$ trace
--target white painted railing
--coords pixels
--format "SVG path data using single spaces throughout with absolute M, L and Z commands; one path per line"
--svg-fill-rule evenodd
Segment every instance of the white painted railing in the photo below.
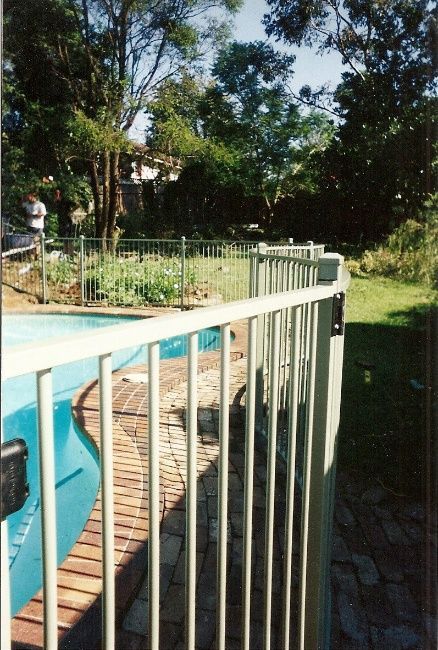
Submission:
M 316 244 L 310 240 L 305 243 L 294 243 L 293 239 L 289 239 L 289 243 L 287 245 L 283 244 L 272 244 L 268 245 L 265 251 L 267 254 L 285 256 L 292 256 L 304 259 L 312 259 L 317 260 L 320 256 L 324 254 L 325 248 L 324 244 Z
M 150 648 L 158 650 L 160 630 L 159 593 L 159 461 L 159 390 L 160 382 L 159 341 L 170 336 L 189 334 L 187 389 L 187 463 L 188 469 L 186 503 L 186 647 L 194 650 L 196 591 L 196 469 L 198 331 L 206 327 L 221 326 L 219 433 L 220 446 L 219 473 L 217 584 L 217 648 L 224 648 L 227 595 L 227 521 L 230 354 L 230 326 L 235 321 L 248 320 L 248 335 L 246 385 L 244 536 L 241 648 L 250 649 L 253 484 L 254 462 L 254 437 L 257 407 L 257 378 L 261 322 L 270 324 L 261 338 L 269 344 L 267 406 L 267 463 L 264 588 L 264 648 L 270 648 L 272 615 L 272 608 L 274 502 L 275 498 L 278 416 L 281 409 L 287 410 L 287 481 L 284 551 L 281 646 L 286 650 L 290 647 L 291 625 L 291 584 L 293 554 L 294 502 L 297 439 L 301 418 L 304 422 L 303 487 L 300 545 L 300 574 L 298 636 L 300 650 L 327 647 L 330 627 L 328 577 L 336 443 L 339 419 L 343 345 L 343 331 L 333 319 L 339 295 L 345 293 L 349 280 L 341 256 L 328 254 L 321 257 L 318 263 L 318 283 L 308 288 L 297 288 L 214 307 L 135 322 L 30 345 L 21 345 L 3 355 L 3 379 L 34 372 L 37 376 L 40 452 L 41 502 L 43 532 L 44 650 L 57 649 L 56 536 L 53 424 L 52 367 L 90 357 L 99 356 L 102 513 L 103 614 L 102 633 L 104 650 L 114 650 L 115 644 L 114 543 L 111 371 L 111 354 L 127 346 L 145 345 L 148 350 L 148 415 L 149 469 L 148 618 Z M 10 649 L 8 573 L 2 575 L 2 650 Z M 306 381 L 301 380 L 303 350 L 306 350 Z M 287 393 L 281 397 L 281 378 L 287 376 Z M 286 344 L 290 349 L 286 356 L 282 350 Z M 6 542 L 2 523 L 2 544 Z M 7 557 L 7 550 L 3 547 L 2 557 Z
M 271 295 L 284 291 L 291 291 L 316 286 L 318 279 L 318 261 L 308 257 L 309 249 L 304 250 L 303 257 L 296 256 L 293 248 L 261 245 L 250 253 L 250 278 L 251 296 Z M 292 321 L 292 310 L 283 310 L 281 318 L 281 334 L 279 358 L 279 398 L 277 427 L 278 431 L 277 450 L 286 457 L 288 444 L 287 431 L 289 378 L 287 372 L 290 363 L 291 349 L 291 334 L 294 329 Z M 300 361 L 298 370 L 299 400 L 300 415 L 299 419 L 297 452 L 298 456 L 298 475 L 301 476 L 302 458 L 304 439 L 306 386 L 308 378 L 310 346 L 311 304 L 303 304 L 298 315 L 300 332 L 298 353 Z M 263 433 L 267 430 L 269 375 L 270 371 L 269 358 L 270 321 L 264 315 L 259 317 L 258 329 L 257 366 L 256 430 Z

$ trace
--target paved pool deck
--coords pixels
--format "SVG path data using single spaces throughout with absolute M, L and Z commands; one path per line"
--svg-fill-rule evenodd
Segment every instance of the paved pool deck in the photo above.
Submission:
M 385 490 L 380 484 L 338 469 L 332 561 L 332 648 L 388 650 L 410 648 L 437 648 L 436 587 L 436 517 L 419 504 Z M 142 650 L 148 648 L 147 627 L 147 385 L 125 382 L 124 375 L 145 370 L 139 367 L 113 373 L 113 406 L 117 620 L 117 650 Z M 184 549 L 186 464 L 185 447 L 186 359 L 161 361 L 160 438 L 160 503 L 161 513 L 160 602 L 160 648 L 174 650 L 184 649 Z M 196 644 L 199 650 L 214 648 L 216 596 L 217 499 L 219 360 L 217 353 L 203 353 L 199 358 L 197 561 L 198 559 Z M 59 619 L 60 648 L 90 650 L 99 647 L 101 574 L 100 493 L 82 535 L 58 571 Z M 229 587 L 227 598 L 227 649 L 240 648 L 244 442 L 244 398 L 246 334 L 244 324 L 232 324 L 236 335 L 231 354 L 228 555 Z M 262 444 L 256 451 L 254 473 L 255 480 L 251 649 L 262 648 L 264 529 L 266 458 Z M 283 531 L 281 523 L 284 506 L 284 467 L 277 463 L 276 512 L 278 524 L 275 529 L 272 649 L 281 650 L 279 631 Z M 15 649 L 42 648 L 42 594 L 37 594 L 12 621 Z M 97 447 L 99 436 L 98 392 L 96 382 L 90 382 L 76 394 L 73 405 L 76 420 Z M 293 603 L 297 593 L 298 557 L 296 539 L 293 574 Z M 299 512 L 299 490 L 296 490 L 296 507 Z

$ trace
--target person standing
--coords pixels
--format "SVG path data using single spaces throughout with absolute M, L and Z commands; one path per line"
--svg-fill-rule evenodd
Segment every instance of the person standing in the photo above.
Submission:
M 41 235 L 44 229 L 44 219 L 47 213 L 44 203 L 38 200 L 38 195 L 34 192 L 29 192 L 25 197 L 25 199 L 22 203 L 22 207 L 24 208 L 26 217 L 26 223 L 28 231 L 29 232 L 36 235 Z

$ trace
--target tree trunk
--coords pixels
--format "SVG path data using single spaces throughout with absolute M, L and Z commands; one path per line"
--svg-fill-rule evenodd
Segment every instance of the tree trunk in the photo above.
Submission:
M 109 206 L 110 184 L 110 154 L 108 151 L 104 151 L 102 157 L 103 157 L 102 172 L 102 217 L 100 225 L 100 229 L 97 235 L 100 238 L 105 241 L 102 242 L 104 250 L 106 249 L 106 240 L 108 236 L 108 218 Z
M 266 216 L 264 220 L 266 224 L 266 225 L 270 226 L 272 225 L 274 213 L 272 205 L 268 197 L 264 192 L 263 196 L 266 207 Z
M 107 238 L 113 238 L 116 224 L 118 203 L 119 183 L 120 172 L 119 167 L 119 152 L 113 152 L 110 154 L 109 171 L 109 199 L 108 208 L 107 231 Z
M 99 182 L 97 167 L 96 161 L 92 160 L 89 164 L 90 181 L 93 197 L 94 206 L 95 222 L 95 236 L 98 237 L 101 235 L 97 234 L 101 231 L 102 213 L 102 206 L 100 193 Z

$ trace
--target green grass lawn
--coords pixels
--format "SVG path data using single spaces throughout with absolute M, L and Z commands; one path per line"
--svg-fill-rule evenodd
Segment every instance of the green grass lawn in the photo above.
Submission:
M 347 295 L 345 353 L 339 448 L 339 468 L 357 471 L 364 477 L 376 477 L 387 487 L 397 493 L 420 496 L 424 463 L 425 428 L 424 389 L 413 389 L 411 379 L 421 385 L 425 384 L 426 318 L 435 297 L 432 290 L 417 284 L 409 284 L 384 278 L 353 278 Z M 357 364 L 370 364 L 374 366 L 368 372 Z

